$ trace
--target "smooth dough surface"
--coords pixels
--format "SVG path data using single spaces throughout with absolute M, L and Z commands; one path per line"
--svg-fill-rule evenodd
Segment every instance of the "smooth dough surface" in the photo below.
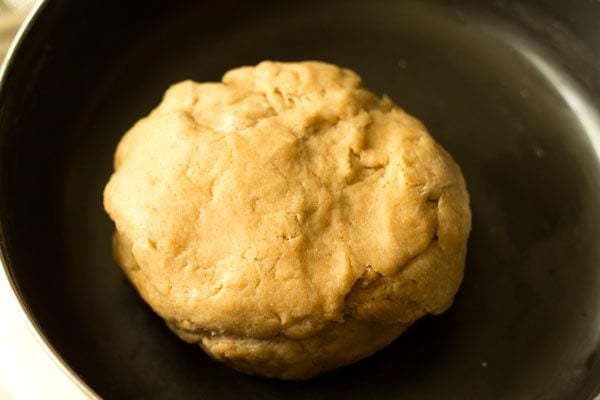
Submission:
M 244 372 L 288 379 L 302 379 L 359 360 L 388 345 L 419 317 L 447 310 L 462 280 L 467 240 L 471 222 L 468 194 L 459 167 L 418 121 L 385 98 L 380 98 L 362 87 L 360 78 L 352 71 L 320 62 L 283 63 L 263 62 L 254 67 L 243 67 L 227 72 L 220 83 L 181 82 L 169 88 L 159 106 L 130 129 L 120 141 L 115 156 L 115 171 L 104 191 L 104 206 L 115 224 L 114 249 L 116 259 L 143 298 L 183 340 L 200 345 L 208 354 Z

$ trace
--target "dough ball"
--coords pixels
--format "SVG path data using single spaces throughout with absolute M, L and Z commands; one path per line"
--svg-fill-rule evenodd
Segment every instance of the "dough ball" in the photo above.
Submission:
M 104 206 L 116 226 L 113 249 L 118 263 L 144 299 L 183 340 L 199 345 L 211 356 L 243 372 L 286 379 L 302 379 L 362 359 L 390 343 L 422 315 L 443 313 L 450 305 L 462 279 L 470 222 L 469 197 L 459 167 L 428 133 L 424 126 L 386 98 L 380 98 L 362 87 L 360 78 L 352 71 L 320 62 L 281 63 L 263 62 L 254 67 L 243 67 L 227 72 L 220 83 L 181 82 L 169 88 L 159 106 L 125 133 L 115 154 L 115 170 L 104 191 Z

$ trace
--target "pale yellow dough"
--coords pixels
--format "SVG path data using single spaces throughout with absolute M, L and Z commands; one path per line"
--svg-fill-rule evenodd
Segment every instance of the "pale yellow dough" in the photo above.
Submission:
M 381 99 L 361 87 L 360 78 L 352 71 L 320 62 L 283 63 L 263 62 L 256 66 L 235 69 L 226 73 L 221 83 L 180 82 L 168 89 L 160 105 L 125 134 L 115 153 L 115 171 L 104 191 L 104 206 L 116 225 L 114 251 L 119 264 L 146 301 L 183 340 L 198 344 L 211 356 L 243 372 L 287 379 L 302 379 L 362 359 L 390 343 L 420 316 L 444 312 L 451 304 L 462 280 L 467 239 L 471 222 L 468 194 L 459 168 L 419 122 L 385 98 Z

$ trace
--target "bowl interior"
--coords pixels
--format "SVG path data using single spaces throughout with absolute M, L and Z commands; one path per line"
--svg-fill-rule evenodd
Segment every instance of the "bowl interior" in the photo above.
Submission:
M 0 97 L 0 210 L 5 264 L 31 316 L 67 364 L 103 398 L 227 398 L 241 394 L 246 398 L 398 398 L 407 399 L 470 398 L 505 399 L 590 397 L 600 390 L 600 368 L 597 356 L 600 331 L 600 223 L 600 189 L 598 104 L 600 75 L 581 32 L 574 32 L 536 7 L 511 8 L 503 2 L 427 2 L 423 1 L 223 2 L 185 2 L 133 1 L 110 8 L 105 1 L 46 1 L 9 65 Z M 366 360 L 305 382 L 284 382 L 242 375 L 211 360 L 198 348 L 179 341 L 143 303 L 112 260 L 110 242 L 113 226 L 102 209 L 102 190 L 111 173 L 113 152 L 122 133 L 159 103 L 163 90 L 179 80 L 217 81 L 230 68 L 266 59 L 287 61 L 313 59 L 331 62 L 356 70 L 370 89 L 387 96 L 423 121 L 463 168 L 472 198 L 473 222 L 464 283 L 451 310 L 441 316 L 424 318 L 387 349 Z M 538 22 L 544 29 L 523 23 L 528 18 Z

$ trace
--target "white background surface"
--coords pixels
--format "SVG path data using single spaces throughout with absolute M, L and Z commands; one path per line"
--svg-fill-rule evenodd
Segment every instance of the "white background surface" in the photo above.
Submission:
M 42 399 L 79 400 L 87 398 L 76 385 L 52 358 L 48 352 L 32 331 L 5 276 L 2 266 L 0 266 L 0 400 L 19 400 Z M 0 60 L 3 59 L 18 28 L 35 1 L 31 0 L 0 0 Z

